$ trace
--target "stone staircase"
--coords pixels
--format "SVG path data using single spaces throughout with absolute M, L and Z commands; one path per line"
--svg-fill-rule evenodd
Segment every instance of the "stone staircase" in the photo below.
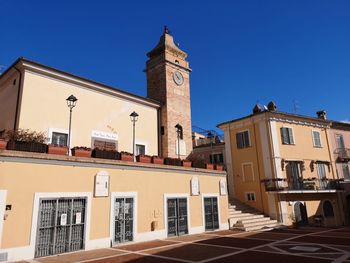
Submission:
M 243 203 L 236 199 L 231 199 L 229 207 L 229 225 L 231 229 L 236 229 L 246 231 L 265 230 L 273 228 L 281 226 L 277 221 L 265 216 L 260 212 L 253 208 Z

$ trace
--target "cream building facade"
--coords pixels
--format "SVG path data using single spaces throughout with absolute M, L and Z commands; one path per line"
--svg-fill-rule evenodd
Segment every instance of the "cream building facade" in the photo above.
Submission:
M 286 225 L 295 224 L 320 224 L 328 226 L 341 225 L 345 223 L 344 207 L 342 199 L 343 183 L 337 176 L 333 164 L 333 157 L 330 144 L 330 122 L 324 119 L 285 113 L 276 111 L 275 105 L 271 103 L 268 110 L 264 111 L 258 109 L 254 114 L 238 119 L 226 122 L 218 125 L 225 133 L 226 154 L 226 161 L 228 177 L 228 187 L 231 198 L 236 198 L 241 201 Z
M 194 168 L 123 161 L 5 150 L 0 150 L 0 218 L 4 218 L 0 223 L 0 261 L 11 261 L 36 258 L 74 251 L 108 247 L 129 242 L 136 242 L 228 228 L 228 204 L 226 182 L 226 172 Z M 133 132 L 130 114 L 135 111 L 139 115 L 136 125 L 135 142 L 142 154 L 184 158 L 192 152 L 191 119 L 189 88 L 189 76 L 190 70 L 185 53 L 176 47 L 167 27 L 157 46 L 148 54 L 149 58 L 146 67 L 148 97 L 144 98 L 127 92 L 22 58 L 18 59 L 0 78 L 0 131 L 23 129 L 28 129 L 47 133 L 48 143 L 68 145 L 69 110 L 65 101 L 72 93 L 78 100 L 72 112 L 72 127 L 69 145 L 94 148 L 103 143 L 118 151 L 133 152 Z M 174 126 L 181 127 L 178 134 Z

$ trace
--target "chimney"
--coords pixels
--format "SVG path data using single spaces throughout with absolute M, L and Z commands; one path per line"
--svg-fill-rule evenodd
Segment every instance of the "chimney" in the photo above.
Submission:
M 316 111 L 317 117 L 317 118 L 325 120 L 327 119 L 326 116 L 326 111 L 325 110 L 321 110 L 317 112 Z
M 273 112 L 277 111 L 277 107 L 275 103 L 276 102 L 270 101 L 267 106 L 268 110 L 272 112 Z
M 256 104 L 253 109 L 253 114 L 256 114 L 262 112 L 262 109 L 260 105 L 258 104 Z

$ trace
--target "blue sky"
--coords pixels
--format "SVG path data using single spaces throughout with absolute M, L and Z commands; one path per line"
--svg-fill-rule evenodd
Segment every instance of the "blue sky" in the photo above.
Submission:
M 234 1 L 37 1 L 17 1 L 0 1 L 1 25 L 0 65 L 7 67 L 17 58 L 21 56 L 140 95 L 146 96 L 146 79 L 143 71 L 147 58 L 145 54 L 156 45 L 162 32 L 164 25 L 168 25 L 176 41 L 189 55 L 188 59 L 193 70 L 191 77 L 192 124 L 207 129 L 213 129 L 218 123 L 250 114 L 255 103 L 267 104 L 271 100 L 275 101 L 279 110 L 314 116 L 317 110 L 326 109 L 329 119 L 350 120 L 350 1 L 307 1 L 303 0 L 287 1 L 254 1 L 250 0 Z

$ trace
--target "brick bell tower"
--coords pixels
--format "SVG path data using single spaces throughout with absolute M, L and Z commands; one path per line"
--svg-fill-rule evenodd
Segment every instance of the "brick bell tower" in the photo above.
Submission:
M 147 53 L 148 59 L 146 63 L 147 87 L 147 97 L 158 101 L 162 103 L 160 114 L 160 154 L 164 157 L 171 157 L 184 159 L 192 152 L 192 144 L 191 113 L 189 75 L 191 71 L 189 64 L 186 60 L 187 55 L 184 51 L 180 50 L 174 42 L 173 37 L 170 33 L 169 29 L 165 26 L 164 31 L 156 47 Z

